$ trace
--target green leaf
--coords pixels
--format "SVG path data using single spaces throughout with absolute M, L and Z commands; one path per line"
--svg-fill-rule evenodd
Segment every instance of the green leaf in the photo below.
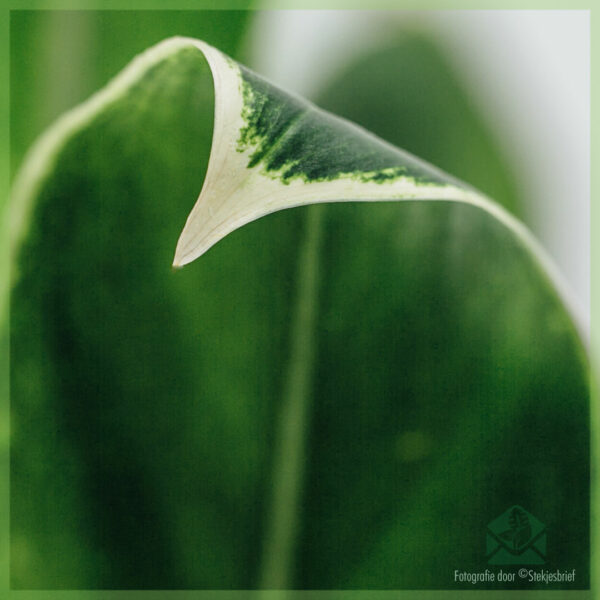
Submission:
M 549 538 L 548 563 L 577 569 L 577 585 L 585 588 L 589 575 L 589 393 L 587 354 L 559 293 L 559 277 L 524 226 L 478 191 L 358 128 L 274 87 L 204 43 L 178 37 L 150 49 L 99 94 L 57 123 L 32 151 L 17 180 L 13 196 L 15 281 L 12 296 L 12 575 L 14 587 L 204 588 L 454 588 L 454 569 L 481 571 L 487 523 L 518 502 L 547 525 Z M 179 235 L 174 262 L 183 266 L 213 248 L 192 266 L 173 271 L 169 263 Z M 335 204 L 280 210 L 323 201 Z
M 433 33 L 406 28 L 398 30 L 393 41 L 360 56 L 348 65 L 322 90 L 317 99 L 319 106 L 355 122 L 391 143 L 400 146 L 476 187 L 517 216 L 525 218 L 524 202 L 514 177 L 509 168 L 510 156 L 506 156 L 489 125 L 484 120 L 469 88 L 464 84 L 448 58 L 448 49 L 436 40 Z
M 22 161 L 24 153 L 40 132 L 65 111 L 83 101 L 95 91 L 104 85 L 137 54 L 167 37 L 177 35 L 201 37 L 233 56 L 238 56 L 248 24 L 254 14 L 247 10 L 80 10 L 67 11 L 14 10 L 11 15 L 10 58 L 11 73 L 19 74 L 11 80 L 11 141 L 10 145 L 11 169 L 15 170 Z M 251 8 L 252 4 L 249 0 L 240 0 L 239 8 Z

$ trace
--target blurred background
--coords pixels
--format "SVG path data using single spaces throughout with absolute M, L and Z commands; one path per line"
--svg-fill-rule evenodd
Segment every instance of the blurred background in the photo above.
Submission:
M 17 588 L 252 588 L 260 584 L 258 543 L 265 525 L 276 424 L 289 349 L 289 326 L 298 248 L 306 223 L 303 209 L 278 213 L 241 229 L 192 266 L 174 275 L 168 264 L 182 222 L 199 190 L 198 164 L 206 160 L 210 126 L 202 116 L 185 127 L 148 116 L 140 141 L 124 107 L 123 132 L 107 129 L 72 146 L 39 200 L 32 230 L 19 257 L 22 276 L 12 298 L 11 572 Z M 322 253 L 318 351 L 311 391 L 314 398 L 301 531 L 293 581 L 306 588 L 375 587 L 448 588 L 450 568 L 482 566 L 485 525 L 513 503 L 523 502 L 553 529 L 548 564 L 579 567 L 584 588 L 588 569 L 589 415 L 585 362 L 555 299 L 537 288 L 537 275 L 489 220 L 460 206 L 369 206 L 349 204 L 327 208 L 327 235 Z M 589 13 L 581 11 L 424 12 L 294 11 L 12 11 L 11 16 L 11 172 L 15 174 L 30 144 L 56 117 L 103 86 L 138 53 L 172 34 L 201 38 L 260 73 L 481 189 L 526 223 L 552 255 L 573 290 L 585 326 L 589 325 Z M 160 175 L 166 164 L 177 176 L 177 187 Z

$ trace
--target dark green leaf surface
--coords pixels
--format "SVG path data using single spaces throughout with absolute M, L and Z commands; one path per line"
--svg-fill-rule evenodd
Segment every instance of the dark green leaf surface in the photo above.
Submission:
M 306 285 L 297 274 L 302 249 L 320 222 L 320 244 L 314 246 L 314 327 L 307 333 L 314 352 L 301 356 L 307 362 L 304 478 L 297 503 L 298 526 L 290 558 L 289 587 L 325 589 L 360 588 L 454 588 L 454 569 L 484 570 L 486 525 L 510 506 L 520 504 L 546 524 L 549 536 L 548 567 L 577 570 L 576 588 L 587 587 L 589 563 L 589 442 L 587 360 L 569 316 L 531 253 L 505 225 L 477 207 L 450 202 L 359 203 L 294 209 L 273 214 L 232 233 L 194 264 L 176 272 L 170 266 L 175 242 L 203 182 L 211 140 L 213 92 L 207 65 L 199 52 L 188 48 L 153 66 L 135 85 L 67 140 L 35 198 L 16 260 L 11 323 L 12 431 L 11 579 L 17 588 L 253 588 L 259 586 L 272 515 L 271 497 L 282 404 L 296 358 L 295 306 Z
M 488 124 L 483 120 L 473 92 L 465 88 L 449 61 L 447 50 L 434 42 L 432 33 L 411 31 L 407 29 L 399 31 L 396 42 L 361 56 L 336 76 L 318 96 L 317 103 L 324 108 L 358 123 L 384 139 L 407 150 L 476 187 L 520 217 L 524 218 L 523 202 L 508 165 L 511 157 L 505 156 L 506 148 L 501 149 Z

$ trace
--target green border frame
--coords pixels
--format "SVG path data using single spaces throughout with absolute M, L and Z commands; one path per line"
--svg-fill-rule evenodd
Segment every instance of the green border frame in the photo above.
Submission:
M 592 453 L 592 549 L 592 591 L 518 591 L 498 590 L 412 591 L 141 591 L 94 590 L 18 591 L 9 589 L 9 395 L 8 374 L 9 356 L 7 330 L 0 327 L 0 595 L 10 600 L 189 600 L 247 600 L 390 600 L 398 598 L 409 600 L 449 600 L 491 598 L 520 598 L 537 600 L 569 598 L 575 600 L 600 599 L 600 472 L 600 386 L 593 385 L 592 407 Z M 0 292 L 7 279 L 8 267 L 7 222 L 3 217 L 10 186 L 9 142 L 9 11 L 18 9 L 47 10 L 134 9 L 138 10 L 175 9 L 221 9 L 225 10 L 245 8 L 239 0 L 129 0 L 125 3 L 114 0 L 8 0 L 0 10 L 0 115 L 0 182 L 2 194 L 0 200 Z M 506 0 L 499 4 L 484 0 L 459 0 L 453 3 L 441 0 L 309 0 L 267 0 L 259 4 L 261 9 L 394 9 L 411 10 L 561 9 L 590 11 L 592 65 L 600 64 L 598 46 L 594 43 L 600 24 L 592 17 L 591 0 L 566 6 L 565 2 L 534 0 L 523 6 L 522 1 Z M 600 188 L 600 174 L 592 171 L 591 192 L 591 332 L 592 362 L 595 372 L 600 373 L 600 270 L 594 271 L 593 265 L 600 264 L 600 234 L 600 211 L 594 200 Z M 598 107 L 600 94 L 600 80 L 591 72 L 592 103 L 591 108 L 591 165 L 600 143 Z M 7 306 L 0 314 L 0 326 L 7 322 Z

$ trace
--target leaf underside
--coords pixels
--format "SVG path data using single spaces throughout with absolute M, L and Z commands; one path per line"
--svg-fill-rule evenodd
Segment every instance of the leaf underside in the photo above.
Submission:
M 198 218 L 183 230 L 205 250 L 218 241 L 207 236 L 253 222 L 227 236 L 197 262 L 179 271 L 170 267 L 173 249 L 209 166 L 215 94 L 209 65 L 197 46 L 180 40 L 138 67 L 132 81 L 65 128 L 26 165 L 14 197 L 15 212 L 23 214 L 14 261 L 15 282 L 11 300 L 11 387 L 13 428 L 11 462 L 11 577 L 16 588 L 251 589 L 261 585 L 277 495 L 273 491 L 282 437 L 281 409 L 290 388 L 303 390 L 302 450 L 292 543 L 288 546 L 286 587 L 314 589 L 446 589 L 453 586 L 453 569 L 482 570 L 486 524 L 516 503 L 527 508 L 549 527 L 548 563 L 577 566 L 577 586 L 587 587 L 589 566 L 589 397 L 587 360 L 574 325 L 531 243 L 475 191 L 399 150 L 272 87 L 227 59 L 233 73 L 241 73 L 239 126 L 222 164 L 235 167 L 216 178 L 246 201 L 242 207 L 203 188 L 214 222 Z M 277 210 L 303 202 L 329 201 L 343 179 L 354 195 L 336 200 L 383 200 Z M 317 223 L 321 229 L 308 271 L 302 271 L 302 252 Z M 302 272 L 316 289 L 305 296 L 312 312 L 301 320 L 303 288 Z M 290 324 L 312 324 L 304 344 Z M 298 371 L 303 379 L 298 389 L 288 381 Z M 430 191 L 437 202 L 422 202 Z M 256 190 L 274 191 L 262 199 Z

